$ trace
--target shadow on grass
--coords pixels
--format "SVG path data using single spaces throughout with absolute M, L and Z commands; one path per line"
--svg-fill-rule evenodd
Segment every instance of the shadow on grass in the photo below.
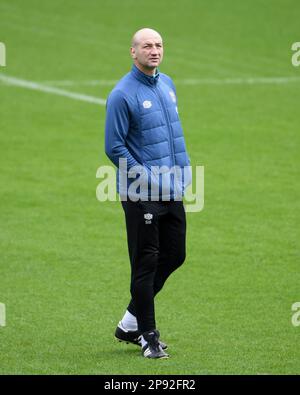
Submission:
M 103 358 L 103 356 L 114 357 L 120 357 L 125 358 L 129 356 L 132 357 L 139 356 L 143 355 L 141 353 L 141 348 L 133 346 L 127 345 L 122 345 L 122 344 L 118 347 L 114 346 L 110 348 L 105 347 L 107 348 L 98 351 L 94 353 L 95 357 L 99 357 Z

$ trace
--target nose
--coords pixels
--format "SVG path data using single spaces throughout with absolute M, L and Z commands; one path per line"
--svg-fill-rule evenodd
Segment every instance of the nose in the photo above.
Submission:
M 158 49 L 155 47 L 153 47 L 150 53 L 151 53 L 152 57 L 154 55 L 158 55 L 159 53 Z

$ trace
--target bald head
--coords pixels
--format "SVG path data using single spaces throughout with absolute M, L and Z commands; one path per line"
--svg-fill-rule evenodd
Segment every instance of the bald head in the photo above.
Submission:
M 154 39 L 159 40 L 162 44 L 162 38 L 158 32 L 150 28 L 143 28 L 139 30 L 133 35 L 131 45 L 136 48 L 140 43 L 148 39 Z
M 162 38 L 159 33 L 152 29 L 148 28 L 144 28 L 139 30 L 133 35 L 132 40 L 130 51 L 135 64 L 140 70 L 147 74 L 151 75 L 155 74 L 155 71 L 161 62 L 163 57 L 163 43 Z

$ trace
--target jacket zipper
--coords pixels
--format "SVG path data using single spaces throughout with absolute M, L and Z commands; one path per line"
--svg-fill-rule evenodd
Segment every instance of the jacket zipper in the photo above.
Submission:
M 165 107 L 162 96 L 161 96 L 159 87 L 155 87 L 155 89 L 157 92 L 157 94 L 161 103 L 165 116 L 169 133 L 169 143 L 171 150 L 171 154 L 173 162 L 174 167 L 175 165 L 175 157 L 173 144 L 172 131 L 170 125 L 169 117 L 167 111 L 167 110 Z

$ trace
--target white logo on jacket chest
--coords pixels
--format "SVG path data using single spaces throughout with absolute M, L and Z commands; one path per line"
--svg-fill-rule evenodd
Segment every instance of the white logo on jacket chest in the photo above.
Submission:
M 148 108 L 152 107 L 152 102 L 148 100 L 147 100 L 143 102 L 143 106 L 144 108 Z

